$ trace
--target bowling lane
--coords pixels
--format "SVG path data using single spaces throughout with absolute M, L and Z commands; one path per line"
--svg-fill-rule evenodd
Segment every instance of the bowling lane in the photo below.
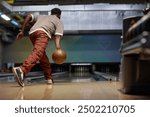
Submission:
M 42 75 L 40 77 L 39 72 L 38 76 L 34 75 L 38 73 L 34 73 L 29 75 L 26 80 L 26 85 L 24 88 L 20 87 L 19 86 L 15 81 L 13 76 L 10 76 L 0 77 L 0 99 L 3 100 L 60 100 L 58 99 L 67 100 L 69 99 L 74 100 L 72 99 L 83 100 L 93 99 L 96 100 L 108 100 L 133 99 L 150 99 L 150 97 L 149 96 L 137 95 L 127 95 L 123 94 L 119 91 L 120 87 L 120 81 L 96 80 L 92 77 L 94 76 L 90 74 L 78 75 L 80 74 L 73 74 L 61 73 L 53 74 L 54 80 L 55 81 L 54 85 L 47 85 Z

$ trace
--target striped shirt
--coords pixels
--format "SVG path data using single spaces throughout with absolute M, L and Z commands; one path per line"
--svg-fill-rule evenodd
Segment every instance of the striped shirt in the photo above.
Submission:
M 35 23 L 31 28 L 29 32 L 29 34 L 31 34 L 36 31 L 39 30 L 41 30 L 45 32 L 49 37 L 50 39 L 52 35 L 58 35 L 63 36 L 63 33 L 64 29 L 63 24 L 59 18 L 57 16 L 53 15 L 35 15 L 31 14 L 32 18 L 31 22 L 35 22 Z

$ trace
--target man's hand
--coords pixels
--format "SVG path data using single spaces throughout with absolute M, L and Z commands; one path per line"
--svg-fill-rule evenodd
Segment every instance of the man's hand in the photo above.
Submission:
M 24 35 L 25 34 L 21 31 L 21 33 L 20 31 L 16 37 L 16 40 L 20 40 Z

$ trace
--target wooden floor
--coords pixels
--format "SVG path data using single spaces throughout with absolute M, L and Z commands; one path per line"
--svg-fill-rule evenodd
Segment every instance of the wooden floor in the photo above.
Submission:
M 60 83 L 56 83 L 52 85 L 47 85 L 47 84 L 43 82 L 28 84 L 23 88 L 18 86 L 19 85 L 15 82 L 0 82 L 0 99 L 3 100 L 141 100 L 150 99 L 150 96 L 132 95 L 126 95 L 122 93 L 119 91 L 121 83 L 118 81 L 93 81 L 91 82 L 84 82 Z

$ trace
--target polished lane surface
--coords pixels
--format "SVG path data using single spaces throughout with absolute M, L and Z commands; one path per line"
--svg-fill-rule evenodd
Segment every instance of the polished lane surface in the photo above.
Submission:
M 150 99 L 150 96 L 144 95 L 128 95 L 124 94 L 119 91 L 121 85 L 120 81 L 107 81 L 105 80 L 97 81 L 89 74 L 68 74 L 67 76 L 65 75 L 60 77 L 59 75 L 55 75 L 54 78 L 55 83 L 52 85 L 47 85 L 45 80 L 44 80 L 43 76 L 33 77 L 27 78 L 25 81 L 25 87 L 20 87 L 17 83 L 12 75 L 11 75 L 7 77 L 1 77 L 0 84 L 0 99 L 3 100 L 123 100 L 130 99 L 128 100 L 141 99 Z

